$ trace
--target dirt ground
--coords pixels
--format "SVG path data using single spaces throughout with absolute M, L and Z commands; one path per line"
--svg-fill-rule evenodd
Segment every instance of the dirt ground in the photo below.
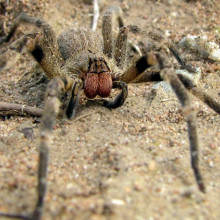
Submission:
M 190 164 L 190 157 L 186 123 L 181 112 L 181 107 L 173 92 L 165 92 L 161 89 L 152 91 L 152 83 L 129 84 L 129 95 L 124 105 L 118 109 L 110 110 L 83 100 L 76 117 L 72 120 L 68 120 L 65 116 L 58 118 L 53 132 L 54 136 L 50 150 L 50 158 L 48 178 L 48 190 L 46 198 L 43 220 L 87 220 L 122 219 L 137 220 L 188 219 L 203 220 L 220 219 L 220 116 L 192 95 L 193 105 L 197 112 L 200 149 L 200 166 L 207 190 L 205 195 L 198 190 Z M 0 129 L 0 212 L 29 214 L 33 211 L 36 201 L 37 172 L 39 133 L 39 124 L 37 118 L 16 116 L 5 116 L 1 113 Z M 128 0 L 115 1 L 99 0 L 100 16 L 111 5 L 120 5 L 123 11 L 126 24 L 137 24 L 143 28 L 156 28 L 169 37 L 176 45 L 186 35 L 206 35 L 209 41 L 220 43 L 220 5 L 218 0 L 191 1 L 179 0 L 140 0 L 136 1 Z M 12 20 L 22 11 L 44 18 L 54 29 L 57 35 L 67 28 L 79 26 L 90 27 L 93 13 L 93 6 L 91 1 L 81 0 L 7 1 L 1 0 L 1 30 L 0 35 L 4 35 L 9 30 Z M 47 80 L 43 82 L 33 83 L 42 76 L 42 71 L 24 48 L 20 53 L 13 50 L 9 50 L 0 54 L 0 98 L 4 101 L 43 107 L 43 94 Z M 202 75 L 198 85 L 220 102 L 220 63 L 209 60 L 191 50 L 179 48 L 183 57 L 193 66 L 202 68 Z M 19 37 L 28 30 L 23 27 L 18 32 L 15 37 Z M 23 128 L 31 128 L 27 139 L 24 134 Z M 4 51 L 8 45 L 2 44 L 0 51 Z M 101 30 L 101 16 L 97 32 Z M 138 43 L 136 38 L 134 42 Z

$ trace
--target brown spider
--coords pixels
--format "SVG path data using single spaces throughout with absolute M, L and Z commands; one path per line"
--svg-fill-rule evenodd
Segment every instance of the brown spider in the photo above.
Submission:
M 47 173 L 49 150 L 49 142 L 55 121 L 61 104 L 59 98 L 64 93 L 71 91 L 71 97 L 65 113 L 69 119 L 74 117 L 79 101 L 79 91 L 83 88 L 87 97 L 91 99 L 99 96 L 103 98 L 109 96 L 112 88 L 119 88 L 121 91 L 112 102 L 102 98 L 100 103 L 109 108 L 118 108 L 123 104 L 128 94 L 127 83 L 132 82 L 160 81 L 165 80 L 169 82 L 181 103 L 187 121 L 190 146 L 191 163 L 198 186 L 201 191 L 205 193 L 205 188 L 198 164 L 198 150 L 199 146 L 198 141 L 196 119 L 187 90 L 193 94 L 205 103 L 220 115 L 220 104 L 215 101 L 196 86 L 190 79 L 183 75 L 179 75 L 175 74 L 174 69 L 164 53 L 158 51 L 146 53 L 129 66 L 125 65 L 127 56 L 128 34 L 130 32 L 137 34 L 150 36 L 153 40 L 166 42 L 160 34 L 144 31 L 136 26 L 124 26 L 121 14 L 121 9 L 118 7 L 112 7 L 105 11 L 102 22 L 102 27 L 103 43 L 98 34 L 86 29 L 72 29 L 60 35 L 57 40 L 54 32 L 48 23 L 42 20 L 22 13 L 14 23 L 11 30 L 4 40 L 6 43 L 11 39 L 20 23 L 32 24 L 41 30 L 41 33 L 27 35 L 24 39 L 28 39 L 27 48 L 42 68 L 47 77 L 51 79 L 47 87 L 45 98 L 45 105 L 40 128 L 41 139 L 39 151 L 38 186 L 37 190 L 38 200 L 32 215 L 28 216 L 0 213 L 0 216 L 13 217 L 24 219 L 39 220 L 42 215 L 47 182 Z M 189 69 L 190 67 L 185 64 L 172 43 L 166 41 L 167 46 L 179 63 L 182 68 Z M 115 40 L 113 36 L 113 21 L 117 19 L 119 26 L 119 33 Z M 159 71 L 150 72 L 145 70 L 159 63 Z

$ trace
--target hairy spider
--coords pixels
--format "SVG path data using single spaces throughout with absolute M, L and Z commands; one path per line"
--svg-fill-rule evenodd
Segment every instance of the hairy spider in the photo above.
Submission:
M 20 23 L 24 23 L 33 25 L 40 29 L 40 33 L 30 34 L 24 37 L 28 49 L 33 56 L 40 65 L 46 75 L 50 80 L 47 87 L 45 97 L 45 105 L 42 117 L 40 132 L 41 138 L 39 150 L 38 186 L 37 190 L 38 200 L 32 215 L 28 216 L 0 213 L 0 216 L 13 217 L 24 219 L 39 220 L 42 215 L 47 182 L 47 173 L 49 150 L 49 142 L 55 121 L 61 104 L 59 99 L 60 95 L 71 91 L 71 95 L 69 103 L 66 109 L 66 114 L 69 119 L 73 118 L 77 109 L 79 98 L 79 91 L 83 89 L 87 97 L 92 99 L 98 96 L 104 98 L 109 96 L 113 87 L 122 90 L 113 101 L 102 99 L 99 102 L 108 108 L 118 108 L 123 104 L 128 94 L 127 83 L 132 82 L 160 81 L 164 80 L 168 81 L 176 94 L 182 106 L 187 121 L 190 146 L 191 164 L 199 189 L 205 193 L 205 186 L 198 165 L 198 150 L 199 146 L 198 141 L 196 119 L 187 90 L 189 91 L 219 114 L 220 114 L 220 104 L 218 103 L 200 89 L 186 76 L 180 74 L 176 75 L 173 68 L 164 52 L 158 51 L 150 52 L 141 56 L 132 64 L 126 64 L 127 58 L 128 36 L 129 32 L 136 34 L 148 36 L 154 40 L 165 43 L 167 47 L 178 61 L 182 68 L 189 69 L 190 67 L 186 65 L 179 55 L 173 44 L 168 41 L 161 35 L 150 31 L 145 31 L 133 25 L 125 26 L 122 17 L 120 7 L 112 7 L 105 11 L 102 21 L 102 27 L 103 43 L 98 34 L 86 29 L 72 29 L 62 33 L 57 40 L 55 34 L 50 25 L 43 20 L 22 13 L 15 21 L 9 33 L 4 39 L 5 43 L 10 41 Z M 119 32 L 116 39 L 114 39 L 113 28 L 114 21 L 117 21 L 119 25 Z M 145 70 L 159 63 L 159 71 L 150 72 Z

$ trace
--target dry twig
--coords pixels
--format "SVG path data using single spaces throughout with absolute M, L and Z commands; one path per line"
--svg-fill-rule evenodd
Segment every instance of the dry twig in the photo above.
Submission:
M 96 30 L 99 16 L 99 9 L 98 0 L 94 0 L 94 12 L 93 16 L 92 27 L 91 26 L 92 31 L 95 31 Z
M 5 102 L 0 102 L 0 114 L 5 116 L 6 115 L 24 115 L 37 116 L 41 116 L 43 112 L 43 109 L 42 109 L 35 107 L 28 106 L 20 104 L 17 104 Z

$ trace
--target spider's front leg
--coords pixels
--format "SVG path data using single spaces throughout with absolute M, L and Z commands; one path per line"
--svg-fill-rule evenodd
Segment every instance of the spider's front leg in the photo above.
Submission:
M 68 82 L 66 78 L 62 77 L 53 78 L 48 84 L 45 95 L 45 105 L 44 110 L 42 116 L 40 132 L 39 156 L 38 177 L 37 197 L 38 197 L 37 201 L 36 206 L 33 212 L 30 216 L 17 214 L 0 213 L 0 216 L 19 219 L 28 220 L 40 220 L 43 212 L 44 204 L 44 199 L 46 194 L 47 182 L 47 174 L 49 154 L 50 141 L 52 137 L 52 133 L 56 118 L 60 108 L 61 103 L 59 98 L 62 94 L 68 90 Z M 76 82 L 73 88 L 72 95 L 69 106 L 69 110 L 70 114 L 75 112 L 78 105 L 78 93 L 81 86 L 80 82 Z
M 42 117 L 40 132 L 39 158 L 38 177 L 38 187 L 37 189 L 38 199 L 35 210 L 34 210 L 32 218 L 33 220 L 37 220 L 41 219 L 42 214 L 44 205 L 44 200 L 46 192 L 47 180 L 47 172 L 49 152 L 50 140 L 51 140 L 53 127 L 60 107 L 60 102 L 59 98 L 61 94 L 67 90 L 66 83 L 66 78 L 53 78 L 48 84 L 45 97 L 45 105 Z M 78 103 L 78 99 L 74 95 L 70 102 L 75 103 L 72 110 L 74 113 Z M 73 88 L 73 94 L 75 93 L 76 84 Z
M 25 13 L 21 13 L 18 17 L 13 23 L 8 35 L 4 38 L 4 42 L 9 42 L 14 35 L 17 29 L 21 24 L 30 25 L 34 26 L 38 29 L 38 33 L 30 34 L 25 35 L 24 42 L 27 42 L 26 46 L 28 50 L 33 56 L 40 65 L 49 79 L 56 77 L 62 76 L 61 67 L 64 63 L 64 61 L 60 53 L 55 33 L 50 25 L 42 19 L 40 18 L 33 17 Z
M 157 53 L 156 56 L 159 63 L 159 65 L 161 69 L 160 75 L 162 79 L 169 82 L 171 86 L 179 100 L 182 106 L 183 112 L 185 114 L 188 127 L 188 133 L 190 145 L 191 165 L 194 172 L 195 178 L 197 182 L 199 188 L 202 192 L 206 192 L 205 187 L 201 173 L 199 167 L 199 146 L 197 130 L 197 124 L 196 115 L 191 104 L 191 101 L 189 96 L 187 90 L 175 72 L 173 67 L 172 66 L 169 62 L 165 55 L 164 55 Z
M 38 186 L 37 191 L 38 199 L 33 214 L 30 216 L 20 215 L 14 214 L 0 213 L 0 216 L 23 219 L 28 220 L 40 220 L 42 215 L 44 204 L 44 198 L 46 193 L 47 179 L 47 173 L 49 150 L 51 135 L 56 118 L 59 111 L 60 106 L 60 102 L 59 98 L 62 94 L 64 92 L 70 91 L 72 88 L 72 94 L 67 110 L 67 115 L 69 118 L 73 117 L 75 112 L 78 105 L 78 94 L 81 87 L 81 82 L 75 82 L 73 87 L 74 80 L 67 76 L 65 69 L 62 68 L 63 62 L 64 62 L 60 54 L 57 43 L 56 39 L 55 34 L 50 25 L 41 19 L 35 18 L 25 14 L 22 14 L 15 22 L 13 26 L 6 39 L 8 42 L 15 32 L 18 26 L 21 22 L 30 24 L 34 25 L 42 31 L 38 34 L 36 34 L 31 38 L 29 39 L 26 46 L 28 50 L 33 56 L 42 68 L 47 76 L 51 80 L 48 84 L 45 97 L 45 107 L 43 113 L 41 122 L 40 135 L 39 156 L 38 179 Z
M 220 105 L 214 100 L 209 96 L 197 88 L 195 84 L 186 77 L 181 75 L 180 77 L 175 73 L 174 69 L 168 60 L 166 56 L 158 53 L 148 53 L 139 58 L 136 62 L 129 67 L 123 74 L 119 76 L 119 79 L 128 83 L 136 81 L 134 82 L 160 81 L 164 80 L 168 81 L 179 99 L 183 108 L 183 112 L 185 113 L 188 127 L 188 132 L 190 145 L 191 163 L 192 167 L 199 189 L 203 192 L 205 192 L 205 186 L 200 172 L 199 165 L 199 161 L 198 150 L 199 146 L 198 142 L 197 127 L 196 116 L 191 105 L 191 101 L 188 94 L 187 90 L 191 91 L 195 95 L 207 104 L 217 112 L 220 112 Z M 160 72 L 147 72 L 146 70 L 155 64 L 159 62 Z

